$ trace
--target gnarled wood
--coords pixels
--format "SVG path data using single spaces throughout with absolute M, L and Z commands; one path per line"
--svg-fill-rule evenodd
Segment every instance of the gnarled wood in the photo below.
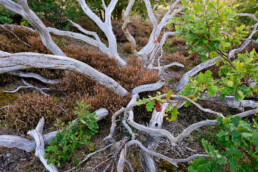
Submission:
M 128 93 L 125 89 L 114 80 L 111 78 L 102 73 L 101 73 L 90 66 L 84 63 L 74 59 L 67 57 L 62 56 L 50 55 L 34 53 L 18 53 L 12 54 L 0 51 L 0 74 L 3 73 L 10 72 L 23 69 L 34 68 L 39 68 L 58 69 L 71 70 L 82 74 L 88 77 L 102 85 L 112 90 L 118 94 L 122 96 L 126 96 Z

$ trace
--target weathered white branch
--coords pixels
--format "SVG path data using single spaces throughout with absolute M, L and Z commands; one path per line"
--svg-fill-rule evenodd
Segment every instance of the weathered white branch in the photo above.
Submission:
M 212 125 L 216 125 L 218 124 L 217 120 L 207 120 L 192 124 L 187 128 L 180 134 L 176 137 L 175 137 L 168 131 L 164 129 L 155 129 L 148 127 L 142 125 L 137 123 L 132 119 L 134 119 L 134 115 L 132 111 L 129 111 L 128 123 L 135 128 L 141 131 L 143 131 L 149 134 L 155 135 L 159 135 L 164 136 L 168 138 L 172 144 L 180 141 L 184 138 L 188 136 L 193 131 L 201 127 L 206 126 Z M 254 109 L 256 110 L 251 110 L 246 112 L 246 114 L 251 115 L 255 114 L 258 110 L 258 109 Z M 241 118 L 243 113 L 235 115 L 236 116 L 240 116 Z M 244 115 L 243 117 L 245 117 Z
M 34 68 L 39 68 L 58 69 L 71 70 L 82 74 L 88 77 L 102 85 L 112 90 L 118 94 L 122 96 L 124 96 L 128 94 L 128 92 L 120 85 L 114 80 L 111 78 L 102 73 L 101 73 L 90 66 L 84 63 L 74 59 L 67 57 L 62 56 L 50 55 L 34 53 L 20 53 L 12 54 L 0 51 L 0 74 L 3 73 L 19 70 L 23 69 Z
M 18 0 L 19 4 L 16 3 L 10 0 L 0 0 L 0 4 L 4 6 L 6 8 L 14 12 L 15 13 L 19 14 L 26 18 L 31 25 L 38 31 L 41 37 L 43 43 L 52 53 L 56 55 L 65 56 L 64 52 L 58 47 L 52 39 L 46 27 L 43 23 L 33 11 L 31 10 L 30 9 L 27 3 L 27 0 Z
M 248 44 L 249 46 L 249 44 L 252 40 L 252 38 L 257 31 L 258 23 L 258 22 L 257 22 L 254 27 L 253 30 L 249 36 L 239 48 L 231 50 L 229 53 L 229 57 L 230 59 L 235 57 L 235 55 L 245 49 Z
M 14 33 L 10 30 L 5 27 L 5 25 L 0 25 L 0 27 L 4 29 L 5 30 L 10 33 L 18 40 L 28 47 L 31 47 L 29 44 L 23 41 Z
M 192 76 L 196 75 L 198 73 L 204 69 L 205 69 L 214 65 L 215 65 L 216 60 L 220 59 L 220 57 L 218 56 L 216 57 L 215 57 L 211 59 L 207 60 L 207 61 L 200 64 L 193 68 L 189 71 L 185 73 L 178 83 L 176 87 L 176 92 L 180 92 L 184 89 L 185 85 L 189 82 L 189 77 Z
M 13 107 L 15 106 L 6 105 L 6 106 L 1 107 L 0 110 Z
M 154 14 L 149 0 L 144 0 L 150 20 L 152 23 L 154 28 L 153 29 L 148 42 L 139 52 L 137 52 L 136 47 L 136 42 L 134 38 L 129 32 L 127 28 L 127 27 L 130 22 L 129 15 L 135 2 L 135 0 L 130 0 L 123 17 L 124 19 L 124 23 L 122 27 L 122 29 L 126 37 L 129 41 L 131 45 L 131 47 L 135 55 L 143 59 L 143 66 L 145 66 L 148 59 L 148 57 L 151 53 L 155 54 L 157 52 L 153 52 L 154 49 L 156 45 L 156 41 L 154 40 L 157 40 L 162 30 L 167 24 L 170 19 L 176 14 L 180 12 L 181 12 L 184 7 L 183 6 L 178 9 L 174 9 L 175 7 L 181 0 L 178 0 L 172 4 L 170 8 L 165 15 L 164 15 L 159 24 L 158 23 L 156 18 Z M 158 48 L 156 51 L 160 50 Z M 167 36 L 166 34 L 165 37 Z
M 78 24 L 73 22 L 74 21 L 69 20 L 72 24 L 74 26 L 82 32 L 87 35 L 90 35 L 94 37 L 96 41 L 101 42 L 100 38 L 99 37 L 96 32 L 90 31 L 87 30 L 83 28 Z
M 128 41 L 129 41 L 131 45 L 132 53 L 133 51 L 135 55 L 138 56 L 138 53 L 136 49 L 136 42 L 134 38 L 130 33 L 127 27 L 130 22 L 131 22 L 129 18 L 129 14 L 131 13 L 133 5 L 134 5 L 135 1 L 136 0 L 130 0 L 126 9 L 124 13 L 123 18 L 124 22 L 122 26 L 122 29 Z
M 117 48 L 117 43 L 116 38 L 113 32 L 112 27 L 111 18 L 111 14 L 114 9 L 116 4 L 117 4 L 118 0 L 112 0 L 108 6 L 109 7 L 105 8 L 105 22 L 102 22 L 100 18 L 94 13 L 92 11 L 84 0 L 78 0 L 78 1 L 80 4 L 82 9 L 89 18 L 92 19 L 103 32 L 107 38 L 108 40 L 108 54 L 110 57 L 114 57 L 119 63 L 119 64 L 123 66 L 126 65 L 126 61 L 121 58 L 118 53 Z
M 127 147 L 125 144 L 125 146 L 122 150 L 120 154 L 119 159 L 117 165 L 117 172 L 123 172 L 124 170 L 123 171 L 125 163 L 126 159 L 125 159 L 127 151 Z
M 116 121 L 117 115 L 118 117 L 121 113 L 126 112 L 130 110 L 135 106 L 136 106 L 137 98 L 138 100 L 139 96 L 138 94 L 134 94 L 131 99 L 126 108 L 122 107 L 122 108 L 112 115 L 111 125 L 110 130 L 110 132 L 108 136 L 104 138 L 104 140 L 114 142 L 113 135 L 115 131 L 115 127 L 117 126 Z
M 165 83 L 161 81 L 159 81 L 153 84 L 150 84 L 142 85 L 135 87 L 131 92 L 132 95 L 138 94 L 144 92 L 150 91 L 154 91 L 159 89 L 163 87 Z
M 109 52 L 108 49 L 104 43 L 103 45 L 103 43 L 93 39 L 93 38 L 87 36 L 82 34 L 69 31 L 65 31 L 59 30 L 55 28 L 47 27 L 48 31 L 56 35 L 62 36 L 66 36 L 79 40 L 83 41 L 98 48 L 99 48 L 99 50 L 105 53 L 108 53 Z
M 179 7 L 181 8 L 175 9 L 175 8 L 178 3 L 182 1 L 180 0 L 176 0 L 170 7 L 170 8 L 167 12 L 163 17 L 159 23 L 155 26 L 154 27 L 150 36 L 148 43 L 138 52 L 139 56 L 143 58 L 143 61 L 147 60 L 147 56 L 151 53 L 155 46 L 155 40 L 157 40 L 162 30 L 167 24 L 170 19 L 178 13 L 181 12 L 184 7 L 184 6 Z M 146 9 L 150 11 L 153 9 L 149 9 L 149 6 L 145 6 L 148 8 Z
M 110 144 L 106 146 L 105 147 L 93 152 L 89 154 L 81 161 L 80 162 L 77 166 L 77 167 L 73 167 L 72 169 L 64 171 L 66 172 L 70 172 L 76 169 L 76 168 L 85 162 L 90 158 L 98 153 L 106 150 L 112 146 L 114 144 Z
M 30 88 L 38 90 L 41 94 L 48 96 L 50 96 L 48 94 L 43 91 L 44 90 L 49 90 L 49 88 L 39 88 L 32 85 L 28 83 L 22 79 L 22 82 L 27 86 L 20 86 L 14 90 L 10 91 L 3 91 L 6 93 L 15 93 L 19 91 L 21 89 L 25 89 Z
M 31 141 L 27 139 L 18 136 L 8 135 L 0 135 L 0 146 L 3 146 L 9 148 L 16 148 L 24 150 L 27 152 L 31 152 L 32 151 L 36 148 L 36 144 L 35 141 Z M 108 110 L 103 108 L 100 109 L 96 111 L 95 112 L 98 117 L 97 122 L 99 121 L 108 115 Z M 45 145 L 46 144 L 50 142 L 50 141 L 54 139 L 57 133 L 57 131 L 54 131 L 49 133 L 43 136 Z
M 155 31 L 158 23 L 157 22 L 157 20 L 153 12 L 153 10 L 151 6 L 150 0 L 144 0 L 147 10 L 148 16 L 154 28 Z
M 253 18 L 254 20 L 258 22 L 258 20 L 254 14 L 244 13 L 236 13 L 237 16 L 245 16 Z
M 203 154 L 205 155 L 201 154 L 197 154 L 189 157 L 185 159 L 173 159 L 166 156 L 150 150 L 143 146 L 139 141 L 135 140 L 132 140 L 128 142 L 128 145 L 129 147 L 133 145 L 137 145 L 144 151 L 151 155 L 169 162 L 177 167 L 177 163 L 182 162 L 186 162 L 190 161 L 195 158 L 201 157 L 205 157 L 207 158 L 210 156 Z
M 48 166 L 47 161 L 44 157 L 45 153 L 44 146 L 44 140 L 42 135 L 44 123 L 44 117 L 42 117 L 37 126 L 35 130 L 32 130 L 28 132 L 28 136 L 29 135 L 34 138 L 34 139 L 36 143 L 36 149 L 35 154 L 38 158 L 39 156 L 40 161 L 44 164 L 45 168 L 51 172 L 58 172 L 58 170 L 54 165 L 50 164 Z
M 114 142 L 113 136 L 115 129 L 116 125 L 117 126 L 116 122 L 116 118 L 126 110 L 126 109 L 122 107 L 122 108 L 112 115 L 112 121 L 111 121 L 112 123 L 110 128 L 110 132 L 108 136 L 103 139 L 109 141 Z
M 172 62 L 174 63 L 170 63 L 170 64 L 158 67 L 152 67 L 152 69 L 158 69 L 159 70 L 168 68 L 173 66 L 184 67 L 184 65 L 180 63 L 176 62 Z
M 218 95 L 214 97 L 210 97 L 206 95 L 208 94 L 203 94 L 203 98 L 201 99 L 206 100 L 208 100 L 217 101 L 225 103 L 230 107 L 236 108 L 243 111 L 245 107 L 246 108 L 254 108 L 258 107 L 258 102 L 251 100 L 244 100 L 236 101 L 234 96 L 226 96 L 225 99 L 221 99 L 219 95 Z
M 128 131 L 131 136 L 131 139 L 134 140 L 136 136 L 135 135 L 135 134 L 132 130 L 130 126 L 128 125 L 126 121 L 128 117 L 127 113 L 125 111 L 124 116 L 122 122 L 122 123 L 124 126 Z
M 204 108 L 199 104 L 187 97 L 182 95 L 171 95 L 171 97 L 176 98 L 182 98 L 189 101 L 190 102 L 200 109 L 201 111 L 209 113 L 214 114 L 220 117 L 225 118 L 223 114 L 218 112 L 213 111 L 209 109 Z
M 49 84 L 55 84 L 60 83 L 60 79 L 55 79 L 53 80 L 47 79 L 38 74 L 34 73 L 30 73 L 18 72 L 10 72 L 9 74 L 16 76 L 22 77 L 25 78 L 31 78 L 41 81 L 42 83 Z
M 153 111 L 151 121 L 150 119 L 149 127 L 152 128 L 160 129 L 162 127 L 164 115 L 167 108 L 169 104 L 168 103 L 164 103 L 161 107 L 161 112 L 157 112 L 156 109 Z M 156 166 L 154 161 L 151 155 L 150 155 L 144 151 L 144 152 L 141 153 L 141 162 L 144 169 L 144 171 L 155 172 L 156 172 Z M 147 139 L 147 140 L 144 145 L 147 149 L 154 151 L 155 151 L 158 145 L 160 138 L 161 138 L 160 135 L 154 135 L 150 134 Z M 132 140 L 134 140 L 133 138 Z

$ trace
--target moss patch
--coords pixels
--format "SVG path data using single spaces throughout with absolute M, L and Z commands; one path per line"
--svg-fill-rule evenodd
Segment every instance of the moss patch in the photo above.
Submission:
M 0 90 L 0 107 L 5 106 L 11 103 L 15 100 L 17 99 L 17 95 L 15 94 L 6 93 L 2 90 Z

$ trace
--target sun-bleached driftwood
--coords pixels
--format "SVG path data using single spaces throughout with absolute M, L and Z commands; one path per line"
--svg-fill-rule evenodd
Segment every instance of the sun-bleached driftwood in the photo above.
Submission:
M 25 86 L 20 86 L 15 89 L 16 90 L 8 91 L 3 91 L 6 93 L 15 93 L 19 91 L 21 89 L 28 89 L 29 88 L 38 90 L 40 93 L 46 96 L 50 96 L 48 94 L 43 91 L 45 90 L 49 90 L 49 88 L 39 88 L 32 85 L 28 83 L 23 79 L 22 80 L 23 84 L 25 84 Z
M 46 159 L 44 157 L 45 153 L 44 146 L 44 140 L 42 135 L 44 123 L 44 117 L 42 117 L 37 126 L 36 129 L 29 131 L 28 134 L 29 135 L 34 138 L 35 142 L 36 142 L 36 146 L 35 155 L 38 157 L 45 167 L 45 168 L 51 172 L 58 172 L 58 171 L 57 167 L 51 164 L 48 164 Z
M 111 16 L 113 15 L 111 15 L 118 1 L 119 0 L 112 0 L 106 8 L 104 8 L 105 20 L 106 21 L 101 21 L 101 20 L 90 8 L 85 0 L 77 0 L 85 14 L 94 22 L 95 22 L 98 27 L 102 30 L 106 37 L 108 41 L 108 55 L 115 58 L 119 63 L 119 64 L 123 66 L 126 65 L 126 61 L 121 58 L 118 53 L 117 48 L 117 43 L 116 38 L 112 29 Z
M 47 79 L 38 74 L 34 73 L 17 72 L 9 72 L 9 74 L 16 76 L 18 76 L 24 78 L 31 78 L 41 81 L 42 83 L 49 84 L 55 84 L 60 83 L 60 79 L 52 79 L 54 80 Z
M 32 151 L 36 148 L 36 144 L 35 141 L 32 141 L 18 136 L 10 135 L 0 135 L 0 146 L 1 146 L 9 148 L 16 148 L 24 150 L 27 152 L 31 152 Z M 57 131 L 54 131 L 44 135 L 43 134 L 44 144 L 50 143 L 49 142 L 54 139 L 57 133 Z M 96 111 L 95 112 L 98 117 L 97 122 L 102 119 L 108 115 L 108 110 L 104 108 L 102 108 Z
M 28 47 L 31 47 L 29 44 L 23 41 L 13 32 L 7 28 L 6 27 L 5 25 L 0 25 L 1 29 L 2 28 L 14 36 L 17 40 L 21 42 Z
M 144 92 L 150 91 L 154 91 L 159 89 L 163 87 L 165 84 L 163 81 L 158 81 L 158 82 L 151 84 L 147 84 L 138 86 L 134 88 L 131 92 L 132 95 L 138 94 Z
M 149 126 L 151 128 L 155 128 L 159 129 L 162 127 L 165 111 L 167 108 L 169 104 L 168 103 L 164 103 L 161 107 L 161 112 L 157 112 L 155 108 L 152 114 L 152 117 L 150 121 Z M 156 166 L 154 161 L 151 155 L 144 151 L 143 151 L 140 156 L 141 163 L 143 168 L 144 168 L 144 171 L 152 172 L 156 172 Z M 160 138 L 160 136 L 158 135 L 152 135 L 150 134 L 147 139 L 147 140 L 144 144 L 145 147 L 150 150 L 155 151 L 158 145 Z M 133 138 L 132 140 L 134 140 Z
M 185 159 L 173 159 L 166 156 L 150 150 L 143 146 L 139 141 L 135 140 L 132 140 L 128 142 L 128 147 L 133 146 L 131 145 L 136 145 L 140 147 L 144 152 L 146 152 L 151 155 L 169 162 L 177 167 L 177 163 L 182 162 L 188 162 L 196 158 L 200 157 L 204 157 L 208 158 L 209 156 L 210 155 L 200 154 L 196 154 L 189 157 Z
M 34 27 L 39 33 L 41 37 L 42 41 L 42 42 L 52 53 L 56 55 L 65 56 L 64 52 L 58 47 L 52 39 L 46 27 L 36 14 L 30 9 L 27 3 L 27 0 L 18 0 L 18 3 L 16 3 L 10 0 L 0 0 L 0 4 L 2 5 L 9 10 L 22 16 Z
M 23 69 L 34 68 L 39 68 L 58 69 L 71 70 L 77 72 L 86 76 L 97 82 L 102 85 L 112 90 L 118 94 L 122 96 L 126 96 L 128 94 L 127 90 L 126 90 L 114 80 L 106 75 L 100 72 L 88 65 L 82 62 L 68 57 L 62 56 L 50 55 L 35 53 L 17 53 L 13 54 L 0 51 L 0 74 L 14 71 Z
M 211 97 L 206 94 L 203 94 L 202 100 L 208 100 L 220 102 L 227 104 L 230 107 L 236 108 L 242 111 L 244 111 L 245 108 L 254 108 L 258 107 L 258 102 L 253 100 L 244 100 L 236 101 L 235 97 L 233 96 L 225 96 L 225 99 L 221 99 L 220 96 L 221 95 L 214 96 L 216 97 Z
M 100 152 L 104 151 L 111 147 L 113 144 L 110 144 L 104 147 L 105 148 L 98 149 L 98 150 L 88 154 L 83 160 L 78 163 L 77 167 L 73 167 L 72 169 L 64 171 L 66 172 L 70 172 L 76 169 L 76 168 L 84 163 L 93 156 Z
M 130 20 L 129 16 L 132 10 L 135 0 L 130 0 L 128 5 L 123 16 L 124 22 L 122 29 L 126 37 L 130 43 L 133 51 L 136 56 L 142 59 L 143 63 L 144 67 L 145 66 L 147 61 L 148 61 L 148 57 L 153 51 L 156 45 L 156 41 L 160 35 L 163 28 L 167 25 L 169 20 L 178 13 L 181 12 L 184 7 L 185 6 L 181 6 L 180 8 L 175 9 L 176 5 L 182 0 L 177 0 L 171 5 L 169 9 L 162 18 L 158 24 L 158 22 L 153 12 L 153 9 L 151 5 L 149 0 L 144 0 L 145 5 L 147 9 L 148 16 L 153 26 L 153 29 L 148 42 L 141 50 L 137 52 L 136 47 L 136 42 L 134 38 L 129 32 L 127 28 L 130 22 Z

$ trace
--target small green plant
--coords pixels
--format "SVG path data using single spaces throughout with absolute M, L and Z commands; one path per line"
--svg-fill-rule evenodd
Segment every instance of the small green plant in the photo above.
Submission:
M 62 39 L 57 38 L 53 38 L 54 42 L 59 46 L 63 47 L 67 47 L 67 46 L 64 40 Z
M 23 17 L 22 20 L 21 25 L 28 27 L 29 26 L 29 22 L 26 20 L 27 19 Z
M 0 23 L 3 24 L 8 23 L 12 23 L 13 21 L 14 20 L 10 17 L 12 17 L 16 14 L 15 13 L 11 12 L 3 7 L 3 6 L 0 5 Z
M 213 97 L 220 93 L 222 99 L 224 99 L 226 95 L 233 95 L 237 101 L 254 94 L 257 94 L 258 90 L 257 84 L 252 85 L 252 83 L 258 82 L 258 69 L 256 65 L 258 61 L 258 53 L 254 50 L 249 53 L 242 54 L 238 54 L 238 58 L 230 63 L 228 62 L 224 62 L 225 64 L 219 70 L 220 79 L 216 80 L 212 77 L 212 72 L 208 70 L 204 73 L 199 73 L 196 77 L 192 77 L 188 78 L 192 81 L 187 84 L 182 92 L 182 94 L 186 96 L 190 96 L 194 101 L 197 100 L 198 95 L 201 99 L 204 92 L 208 91 L 208 95 Z
M 194 54 L 196 53 L 200 55 L 203 61 L 207 60 L 208 58 L 212 58 L 219 55 L 224 59 L 225 53 L 229 51 L 235 46 L 241 44 L 241 39 L 246 36 L 248 32 L 244 30 L 246 25 L 237 26 L 235 22 L 235 13 L 231 8 L 227 7 L 225 1 L 216 0 L 212 1 L 208 0 L 202 0 L 188 1 L 188 2 L 184 0 L 182 4 L 186 6 L 185 10 L 185 14 L 182 19 L 178 17 L 171 21 L 168 27 L 170 27 L 174 24 L 176 24 L 176 35 L 179 37 L 183 36 L 183 38 L 186 42 L 186 49 L 190 48 L 189 54 Z M 223 33 L 229 33 L 230 32 L 231 36 Z
M 258 127 L 257 118 L 253 120 L 253 124 L 243 120 L 239 117 L 227 117 L 224 119 L 218 118 L 219 123 L 219 127 L 216 131 L 215 138 L 213 138 L 214 145 L 203 139 L 202 143 L 205 149 L 209 156 L 209 158 L 207 159 L 201 157 L 193 161 L 192 165 L 187 169 L 191 172 L 203 172 L 208 171 L 225 172 L 229 171 L 234 172 L 240 171 L 247 172 L 254 172 L 258 170 Z
M 74 154 L 75 149 L 82 145 L 89 145 L 91 148 L 93 144 L 94 143 L 90 142 L 90 138 L 95 134 L 96 134 L 99 127 L 96 121 L 97 117 L 95 113 L 90 113 L 88 110 L 89 106 L 87 105 L 82 101 L 83 102 L 77 102 L 78 106 L 74 113 L 79 116 L 78 117 L 74 122 L 70 122 L 68 126 L 65 127 L 63 123 L 60 126 L 61 130 L 59 130 L 55 138 L 49 144 L 46 149 L 46 152 L 45 157 L 48 161 L 48 163 L 51 163 L 56 165 L 59 166 L 64 162 L 70 161 L 72 157 Z M 77 165 L 78 161 L 76 158 L 74 158 L 75 166 Z
M 161 112 L 161 104 L 163 104 L 169 102 L 171 98 L 172 92 L 173 91 L 169 91 L 166 95 L 166 97 L 165 98 L 161 98 L 161 93 L 159 92 L 156 93 L 158 94 L 154 97 L 150 96 L 149 97 L 148 99 L 144 98 L 138 101 L 137 104 L 139 106 L 144 104 L 145 105 L 146 103 L 146 107 L 147 111 L 151 112 L 155 107 L 155 109 L 157 112 Z M 170 103 L 169 105 L 164 112 L 166 112 L 165 116 L 169 116 L 168 115 L 169 112 L 171 114 L 170 118 L 168 117 L 166 119 L 171 122 L 177 119 L 177 115 L 179 114 L 177 106 L 175 106 L 173 107 Z

